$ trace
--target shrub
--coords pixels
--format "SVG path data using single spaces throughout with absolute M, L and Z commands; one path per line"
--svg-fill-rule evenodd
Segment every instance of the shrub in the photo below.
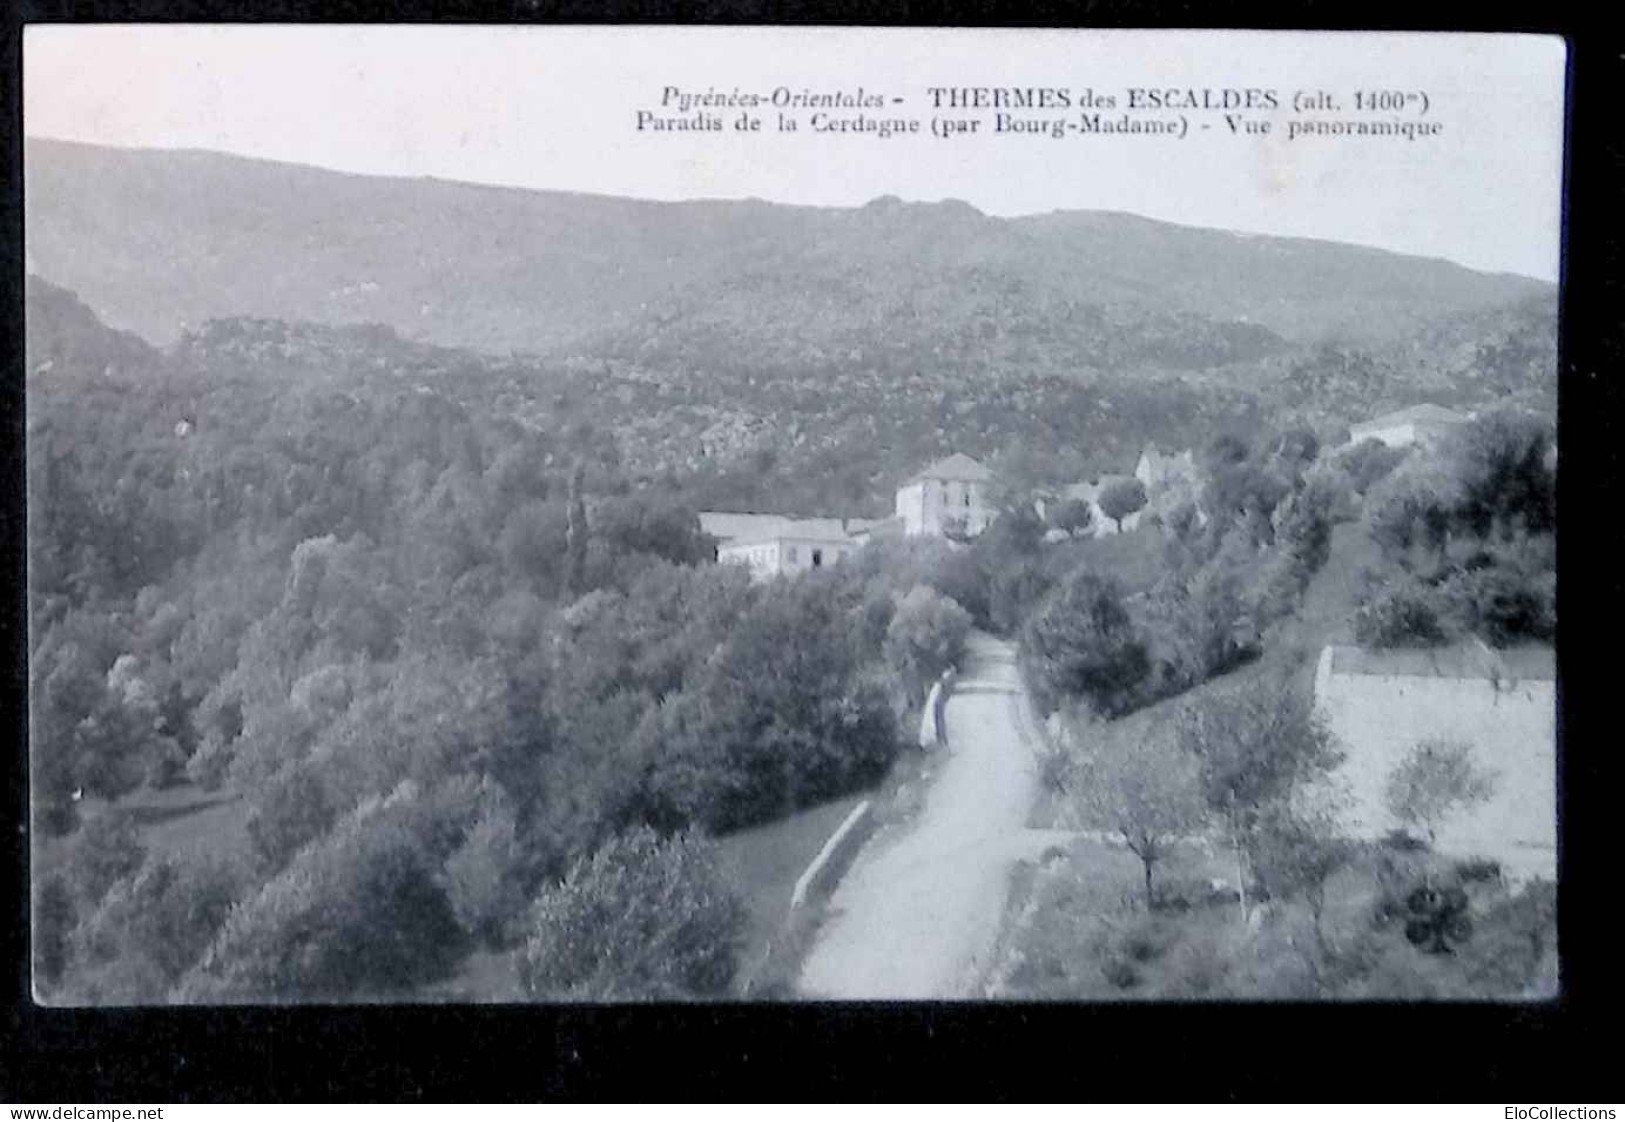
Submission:
M 1534 880 L 1521 891 L 1488 907 L 1477 921 L 1471 942 L 1457 950 L 1462 974 L 1474 997 L 1515 998 L 1538 982 L 1538 971 L 1557 945 L 1556 886 L 1548 880 Z
M 330 829 L 337 817 L 337 811 L 323 777 L 310 761 L 299 761 L 282 770 L 262 788 L 249 815 L 246 828 L 255 854 L 263 869 L 270 873 L 280 871 L 299 849 Z
M 1213 996 L 1222 992 L 1230 972 L 1230 963 L 1218 942 L 1212 938 L 1204 938 L 1182 944 L 1173 955 L 1174 976 L 1171 985 L 1172 994 L 1196 998 Z
M 909 700 L 917 702 L 923 698 L 930 682 L 962 659 L 971 623 L 969 615 L 959 604 L 924 585 L 916 585 L 901 601 L 887 628 L 884 646 L 885 655 L 903 683 Z
M 371 800 L 346 817 L 322 842 L 299 851 L 287 868 L 229 914 L 220 932 L 178 987 L 182 1001 L 335 1000 L 370 994 L 407 992 L 450 971 L 467 945 L 447 897 L 435 881 L 436 857 L 424 841 L 435 833 L 420 819 L 435 808 L 423 803 L 409 784 L 385 800 Z
M 1139 985 L 1142 979 L 1139 971 L 1132 962 L 1125 958 L 1113 955 L 1103 961 L 1100 968 L 1103 977 L 1114 987 L 1125 990 Z
M 1041 689 L 1051 706 L 1068 697 L 1086 698 L 1101 714 L 1110 717 L 1127 712 L 1137 705 L 1151 665 L 1146 645 L 1123 606 L 1121 592 L 1116 584 L 1079 569 L 1051 595 L 1026 627 L 1024 645 L 1033 657 Z
M 113 884 L 136 871 L 145 857 L 145 849 L 129 816 L 119 811 L 109 810 L 84 825 L 74 842 L 68 861 L 69 875 L 82 903 L 91 909 L 97 906 Z
M 544 892 L 535 905 L 530 936 L 521 961 L 521 978 L 528 993 L 535 999 L 631 1000 L 712 998 L 726 993 L 736 971 L 746 917 L 745 905 L 724 876 L 715 844 L 691 833 L 664 839 L 642 826 L 619 837 L 574 866 L 562 883 Z
M 1390 584 L 1377 590 L 1356 612 L 1354 622 L 1356 638 L 1362 646 L 1373 649 L 1404 647 L 1430 647 L 1445 644 L 1449 638 L 1436 595 L 1429 588 L 1413 582 Z
M 79 960 L 96 967 L 121 958 L 144 959 L 152 970 L 129 971 L 127 980 L 152 973 L 163 983 L 149 998 L 156 999 L 199 957 L 225 920 L 238 892 L 238 877 L 227 865 L 214 860 L 180 861 L 166 856 L 148 860 L 134 876 L 118 883 L 81 927 L 76 938 Z
M 1130 478 L 1113 482 L 1103 489 L 1098 500 L 1102 513 L 1116 524 L 1121 531 L 1123 519 L 1146 506 L 1147 496 L 1144 486 L 1138 479 Z
M 35 978 L 46 987 L 55 986 L 61 979 L 70 961 L 69 937 L 76 923 L 76 910 L 72 893 L 61 874 L 51 873 L 40 878 L 35 888 L 33 934 Z
M 1089 530 L 1093 521 L 1093 507 L 1083 499 L 1071 498 L 1054 503 L 1047 512 L 1049 524 L 1071 535 L 1078 535 Z
M 179 743 L 172 737 L 159 737 L 151 744 L 145 772 L 145 783 L 150 789 L 161 790 L 177 785 L 186 773 L 187 758 Z
M 462 845 L 450 856 L 445 867 L 445 888 L 460 925 L 472 936 L 491 944 L 501 945 L 524 906 L 521 857 L 513 814 L 504 804 L 489 805 L 469 830 Z
M 1387 476 L 1406 456 L 1408 448 L 1393 448 L 1374 438 L 1369 438 L 1340 455 L 1339 464 L 1348 474 L 1354 491 L 1363 494 L 1369 491 L 1373 485 Z
M 1442 588 L 1443 596 L 1462 625 L 1496 646 L 1507 646 L 1522 641 L 1549 641 L 1556 632 L 1555 581 L 1552 573 L 1526 574 L 1504 566 L 1493 564 L 1455 572 L 1449 577 Z
M 1468 858 L 1456 863 L 1453 869 L 1454 875 L 1463 883 L 1492 883 L 1501 881 L 1503 871 L 1499 861 L 1489 858 Z
M 1495 776 L 1478 768 L 1473 759 L 1472 746 L 1466 742 L 1435 738 L 1418 742 L 1388 775 L 1384 791 L 1385 804 L 1397 820 L 1406 826 L 1420 828 L 1426 833 L 1430 844 L 1436 841 L 1437 831 L 1449 817 L 1474 805 L 1488 801 L 1494 793 Z

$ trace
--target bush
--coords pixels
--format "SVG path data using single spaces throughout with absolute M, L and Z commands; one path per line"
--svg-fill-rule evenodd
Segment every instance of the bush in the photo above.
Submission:
M 505 805 L 495 804 L 487 807 L 469 830 L 462 845 L 452 854 L 445 866 L 445 888 L 460 925 L 472 936 L 492 945 L 502 945 L 524 907 L 521 858 L 514 817 Z
M 93 968 L 124 958 L 143 960 L 148 966 L 124 972 L 128 984 L 138 977 L 155 976 L 162 985 L 145 999 L 157 1000 L 201 954 L 223 923 L 238 893 L 238 876 L 227 866 L 215 860 L 183 861 L 162 857 L 148 860 L 135 876 L 119 883 L 81 927 L 76 938 L 79 960 Z
M 287 868 L 229 914 L 220 932 L 181 983 L 177 995 L 186 1002 L 338 1000 L 359 996 L 406 993 L 451 971 L 467 944 L 444 891 L 434 882 L 438 859 L 427 843 L 437 832 L 421 818 L 434 809 L 406 784 L 386 801 L 370 800 L 342 821 L 322 842 L 298 852 Z
M 1388 774 L 1384 790 L 1385 805 L 1401 824 L 1423 830 L 1432 845 L 1439 829 L 1448 818 L 1475 805 L 1488 801 L 1495 792 L 1496 776 L 1479 768 L 1475 762 L 1472 744 L 1462 741 L 1434 738 L 1419 741 Z
M 922 700 L 931 682 L 962 659 L 971 621 L 968 613 L 958 604 L 923 585 L 916 585 L 901 601 L 887 628 L 884 649 L 886 657 L 905 687 L 905 691 L 912 703 Z
M 1044 698 L 1051 706 L 1068 697 L 1086 698 L 1101 715 L 1115 717 L 1136 707 L 1151 667 L 1147 646 L 1124 608 L 1118 585 L 1079 569 L 1049 597 L 1025 629 L 1024 644 L 1033 659 Z
M 1406 456 L 1408 448 L 1393 448 L 1374 438 L 1370 438 L 1339 455 L 1339 464 L 1348 474 L 1353 490 L 1361 494 L 1368 492 L 1372 486 L 1387 476 Z
M 51 873 L 40 878 L 35 888 L 33 934 L 35 977 L 46 988 L 54 986 L 60 981 L 70 961 L 70 935 L 77 921 L 76 910 L 71 890 L 61 874 Z
M 129 816 L 120 811 L 108 810 L 82 827 L 72 847 L 67 866 L 71 882 L 77 890 L 81 902 L 89 909 L 97 906 L 113 884 L 136 871 L 142 864 L 146 851 Z
M 283 868 L 298 850 L 330 829 L 338 815 L 323 777 L 310 761 L 298 761 L 281 771 L 262 788 L 249 815 L 246 828 L 256 857 L 265 871 L 273 874 Z
M 1461 972 L 1474 997 L 1515 998 L 1537 983 L 1540 967 L 1554 949 L 1557 941 L 1556 886 L 1550 881 L 1536 879 L 1516 894 L 1490 905 L 1476 923 L 1471 942 L 1457 950 Z
M 1430 647 L 1445 644 L 1449 639 L 1437 595 L 1425 586 L 1411 582 L 1390 584 L 1379 589 L 1357 611 L 1354 620 L 1356 638 L 1361 645 L 1370 649 L 1383 649 L 1401 647 Z
M 1453 869 L 1454 875 L 1464 883 L 1492 883 L 1501 881 L 1503 871 L 1500 862 L 1489 858 L 1470 858 L 1456 863 Z
M 1553 573 L 1527 574 L 1498 564 L 1457 571 L 1447 579 L 1441 591 L 1452 611 L 1465 628 L 1479 635 L 1492 645 L 1502 647 L 1525 641 L 1550 641 L 1556 634 L 1555 580 Z
M 619 1000 L 665 1000 L 724 996 L 736 972 L 747 914 L 743 902 L 724 876 L 715 844 L 691 833 L 663 839 L 645 827 L 618 837 L 573 868 L 563 882 L 545 892 L 534 905 L 531 933 L 519 968 L 525 989 L 534 999 Z

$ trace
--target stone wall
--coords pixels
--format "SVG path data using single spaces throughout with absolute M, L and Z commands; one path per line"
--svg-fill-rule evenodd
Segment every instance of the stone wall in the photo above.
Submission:
M 1511 679 L 1488 676 L 1458 677 L 1340 671 L 1334 668 L 1334 647 L 1323 650 L 1315 683 L 1316 703 L 1349 756 L 1340 771 L 1355 797 L 1348 824 L 1359 836 L 1380 836 L 1396 825 L 1384 805 L 1383 791 L 1389 772 L 1419 740 L 1436 737 L 1464 740 L 1473 745 L 1478 765 L 1498 775 L 1492 800 L 1452 819 L 1440 832 L 1438 849 L 1453 854 L 1496 858 L 1511 875 L 1554 877 L 1556 836 L 1555 683 L 1549 678 Z

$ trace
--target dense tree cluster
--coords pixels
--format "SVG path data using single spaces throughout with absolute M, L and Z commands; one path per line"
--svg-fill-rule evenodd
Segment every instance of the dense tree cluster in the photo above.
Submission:
M 1473 634 L 1496 646 L 1552 639 L 1556 631 L 1555 574 L 1556 439 L 1549 422 L 1529 413 L 1504 410 L 1483 414 L 1435 448 L 1414 454 L 1372 489 L 1367 500 L 1367 521 L 1390 566 L 1373 583 L 1355 623 L 1360 641 L 1370 647 L 1434 646 Z
M 715 565 L 689 496 L 674 483 L 635 485 L 588 430 L 539 430 L 476 411 L 384 364 L 303 361 L 297 337 L 271 338 L 264 324 L 253 337 L 213 328 L 128 374 L 61 352 L 29 381 L 33 763 L 39 824 L 67 856 L 64 878 L 42 880 L 41 979 L 85 1000 L 321 999 L 409 989 L 447 971 L 468 946 L 520 939 L 528 902 L 584 857 L 633 829 L 727 831 L 875 782 L 899 751 L 898 717 L 921 676 L 955 654 L 966 620 L 946 599 L 912 605 L 886 647 L 899 587 L 856 565 L 780 588 L 753 585 L 741 569 Z M 240 799 L 248 860 L 223 871 L 144 854 L 118 799 L 179 783 Z M 81 797 L 112 806 L 80 821 Z

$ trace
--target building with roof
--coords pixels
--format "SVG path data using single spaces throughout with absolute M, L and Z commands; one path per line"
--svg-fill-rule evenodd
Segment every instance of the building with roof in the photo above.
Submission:
M 1505 873 L 1516 879 L 1539 876 L 1555 879 L 1557 810 L 1555 657 L 1551 647 L 1535 646 L 1495 651 L 1476 641 L 1442 649 L 1370 651 L 1351 646 L 1327 646 L 1321 654 L 1315 680 L 1315 705 L 1347 755 L 1338 772 L 1351 797 L 1344 824 L 1356 837 L 1379 838 L 1398 826 L 1383 799 L 1388 776 L 1417 742 L 1436 738 L 1469 743 L 1478 766 L 1496 777 L 1490 801 L 1464 810 L 1442 826 L 1436 844 L 1439 851 L 1460 857 L 1481 856 L 1499 860 Z
M 844 520 L 824 518 L 800 520 L 785 518 L 756 532 L 743 534 L 718 546 L 718 562 L 748 565 L 753 579 L 768 580 L 780 575 L 792 575 L 836 564 L 860 548 L 864 543 L 847 532 Z
M 1350 428 L 1350 445 L 1356 445 L 1372 438 L 1392 447 L 1402 447 L 1420 443 L 1430 443 L 1466 424 L 1472 417 L 1440 406 L 1423 403 L 1392 412 Z
M 993 477 L 991 471 L 974 459 L 961 453 L 956 453 L 931 465 L 903 483 L 895 493 L 895 517 L 901 520 L 905 534 L 912 536 L 927 535 L 943 537 L 959 534 L 973 536 L 981 533 L 991 521 L 995 512 L 986 490 Z
M 1161 454 L 1154 443 L 1148 443 L 1142 451 L 1134 472 L 1134 477 L 1140 481 L 1149 497 L 1166 488 L 1179 484 L 1194 485 L 1197 479 L 1197 471 L 1193 451 L 1189 449 L 1177 454 Z

